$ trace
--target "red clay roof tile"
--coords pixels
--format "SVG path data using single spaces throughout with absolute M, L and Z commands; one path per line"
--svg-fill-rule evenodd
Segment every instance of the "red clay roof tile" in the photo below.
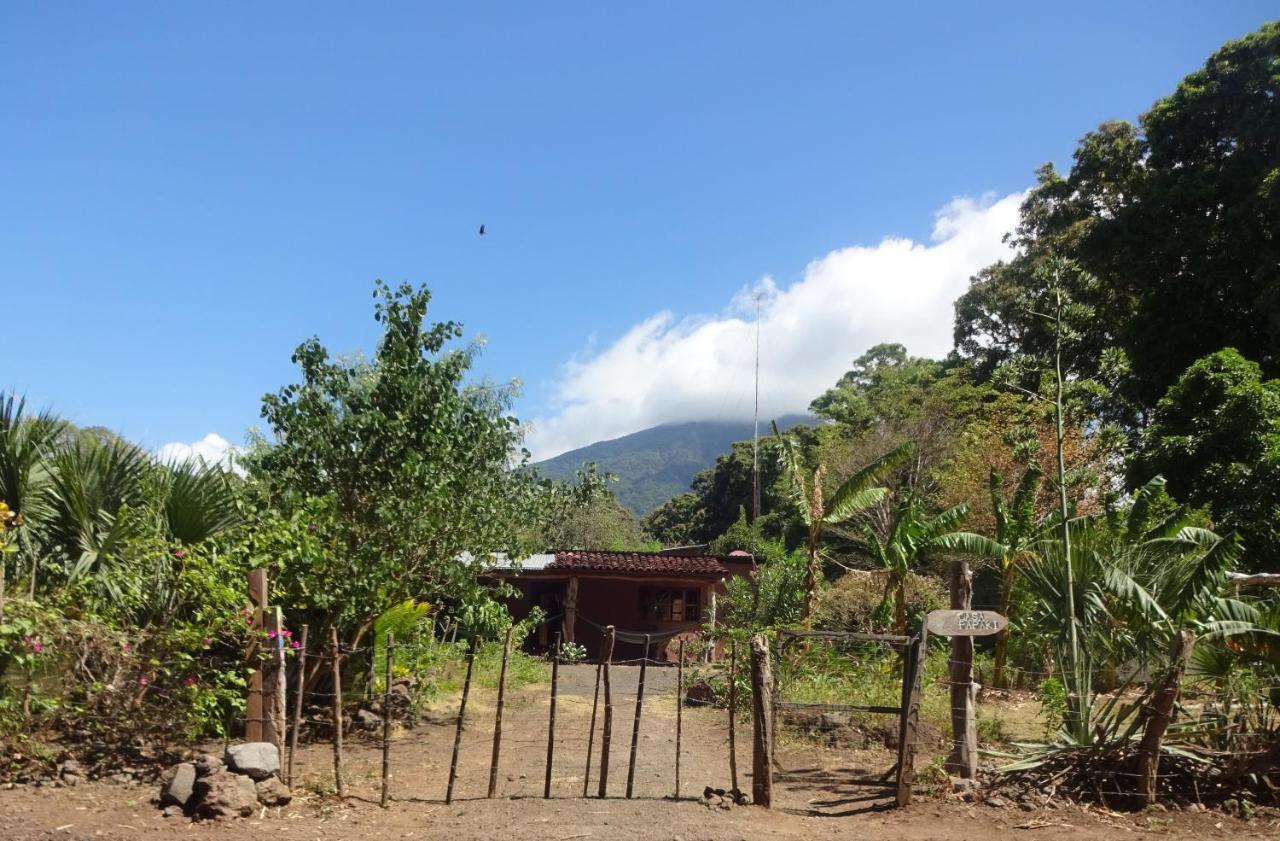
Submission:
M 729 569 L 715 556 L 679 556 L 640 552 L 556 551 L 554 562 L 546 566 L 549 570 L 605 572 L 611 573 L 639 575 L 702 575 L 723 576 L 729 574 Z

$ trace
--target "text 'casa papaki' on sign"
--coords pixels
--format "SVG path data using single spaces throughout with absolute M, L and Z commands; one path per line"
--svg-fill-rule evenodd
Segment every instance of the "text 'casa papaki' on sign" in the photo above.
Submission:
M 995 634 L 1007 626 L 1007 618 L 997 612 L 982 610 L 937 610 L 929 613 L 926 620 L 926 626 L 929 633 L 941 636 L 979 636 Z

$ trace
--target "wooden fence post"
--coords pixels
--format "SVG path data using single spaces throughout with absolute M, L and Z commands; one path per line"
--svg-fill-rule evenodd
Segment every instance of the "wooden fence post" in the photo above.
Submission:
M 391 708 L 390 702 L 393 673 L 394 651 L 394 633 L 388 632 L 386 636 L 385 650 L 385 681 L 382 705 L 383 730 L 381 795 L 380 804 L 382 808 L 387 808 L 389 799 Z
M 600 690 L 602 670 L 604 661 L 602 658 L 597 664 L 595 686 L 586 757 L 586 764 L 584 773 L 583 794 L 584 798 L 588 796 L 594 739 Z
M 287 774 L 287 784 L 292 787 L 294 776 L 294 761 L 298 743 L 303 711 L 303 697 L 305 693 L 306 679 L 306 664 L 309 626 L 304 624 L 300 630 L 296 677 L 294 713 L 291 730 Z
M 603 664 L 603 679 L 605 706 L 602 729 L 601 746 L 601 767 L 598 796 L 602 798 L 606 797 L 608 776 L 613 712 L 610 677 L 610 664 L 614 646 L 615 634 L 615 627 L 611 625 L 605 629 L 605 642 L 606 654 Z
M 773 788 L 772 765 L 772 743 L 773 682 L 771 672 L 768 641 L 763 634 L 757 634 L 752 638 L 751 653 L 753 704 L 753 764 L 752 803 L 771 809 Z
M 650 650 L 651 638 L 647 633 L 644 638 L 644 649 L 640 667 L 630 752 L 626 792 L 627 799 L 631 799 L 633 795 L 634 781 L 638 744 L 645 687 L 645 677 Z
M 507 671 L 513 631 L 513 626 L 509 625 L 506 631 L 503 650 L 497 694 L 494 731 L 488 790 L 487 797 L 492 798 L 496 796 L 498 772 L 499 768 Z
M 281 609 L 277 607 L 267 607 L 260 611 L 268 640 L 268 655 L 261 665 L 261 704 L 263 717 L 261 740 L 276 745 L 278 755 L 282 755 L 285 741 L 286 726 L 285 719 L 287 685 L 286 681 L 284 624 Z
M 252 671 L 249 676 L 244 717 L 245 722 L 244 737 L 247 742 L 263 742 L 265 714 L 263 694 L 263 669 L 260 661 L 261 653 L 256 636 L 251 636 L 246 658 Z M 252 631 L 263 631 L 264 625 L 263 609 L 267 606 L 268 592 L 268 582 L 266 569 L 254 569 L 248 573 L 249 624 Z
M 735 798 L 740 791 L 737 766 L 736 749 L 736 716 L 737 696 L 736 673 L 736 640 L 730 640 L 730 647 L 729 690 L 728 701 L 729 725 L 729 760 L 731 788 Z
M 1192 631 L 1183 629 L 1174 637 L 1171 647 L 1171 664 L 1169 670 L 1152 695 L 1138 752 L 1139 794 L 1146 806 L 1156 804 L 1159 761 L 1163 738 L 1172 720 L 1183 677 L 1195 642 L 1195 635 Z
M 683 672 L 685 652 L 685 641 L 683 637 L 678 642 L 677 688 L 676 703 L 677 703 L 676 718 L 675 751 L 675 786 L 674 799 L 679 800 L 680 796 L 680 773 L 682 722 L 682 714 L 684 702 L 684 683 Z
M 333 695 L 332 711 L 333 719 L 333 743 L 335 788 L 339 798 L 346 798 L 346 790 L 343 772 L 343 706 L 341 672 L 341 654 L 336 627 L 330 626 L 330 642 Z
M 945 768 L 963 779 L 975 779 L 977 768 L 977 739 L 975 709 L 976 689 L 973 678 L 974 637 L 966 635 L 953 635 L 950 641 L 950 660 L 949 667 L 951 718 L 953 737 L 953 747 Z M 970 610 L 972 606 L 973 581 L 968 561 L 952 561 L 950 581 L 950 607 L 954 610 Z
M 928 628 L 923 626 L 912 648 L 914 653 L 905 660 L 904 679 L 910 682 L 906 704 L 905 723 L 900 748 L 900 762 L 895 805 L 906 806 L 911 802 L 914 777 L 914 761 L 922 691 L 927 656 Z
M 558 680 L 558 669 L 560 656 L 561 638 L 557 633 L 553 654 L 548 734 L 546 765 L 544 788 L 544 799 L 549 799 L 551 795 L 553 772 Z
M 473 636 L 470 646 L 467 659 L 467 667 L 457 719 L 445 801 L 447 805 L 452 803 L 457 773 L 457 768 L 466 708 L 472 680 L 473 669 L 478 647 L 478 636 Z

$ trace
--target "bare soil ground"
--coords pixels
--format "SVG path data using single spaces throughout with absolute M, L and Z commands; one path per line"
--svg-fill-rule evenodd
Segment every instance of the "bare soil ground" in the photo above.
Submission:
M 494 700 L 491 693 L 473 694 L 464 731 L 454 804 L 443 803 L 454 734 L 451 706 L 441 705 L 425 724 L 398 733 L 392 745 L 392 802 L 386 811 L 378 807 L 381 755 L 378 743 L 353 734 L 346 747 L 347 801 L 333 797 L 333 756 L 328 744 L 310 744 L 298 750 L 293 804 L 238 821 L 203 823 L 164 817 L 151 802 L 156 789 L 99 782 L 68 788 L 22 788 L 0 793 L 0 840 L 214 838 L 270 837 L 282 841 L 322 839 L 490 839 L 517 837 L 524 841 L 667 839 L 721 841 L 756 839 L 986 839 L 1010 833 L 1036 839 L 1091 841 L 1152 832 L 1174 838 L 1277 837 L 1277 822 L 1263 818 L 1247 822 L 1217 814 L 1163 813 L 1117 815 L 1075 806 L 1036 812 L 964 804 L 923 791 L 907 809 L 893 809 L 889 788 L 854 784 L 849 781 L 885 773 L 894 759 L 888 751 L 836 750 L 799 742 L 782 745 L 773 811 L 703 798 L 704 788 L 730 788 L 727 714 L 720 709 L 684 709 L 680 799 L 675 799 L 675 671 L 664 668 L 649 669 L 631 800 L 625 798 L 638 668 L 614 667 L 614 718 L 606 799 L 596 798 L 600 767 L 599 725 L 592 755 L 590 798 L 582 798 L 595 671 L 593 666 L 562 667 L 551 800 L 543 798 L 548 725 L 546 686 L 526 687 L 507 700 L 496 798 L 486 799 L 492 745 Z M 740 788 L 750 792 L 750 721 L 738 721 Z

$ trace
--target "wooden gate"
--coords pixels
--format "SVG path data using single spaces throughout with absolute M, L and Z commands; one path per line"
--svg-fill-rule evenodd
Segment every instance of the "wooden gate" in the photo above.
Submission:
M 774 676 L 773 737 L 776 742 L 778 712 L 826 714 L 836 713 L 893 716 L 896 720 L 898 733 L 896 762 L 878 778 L 851 778 L 845 781 L 850 784 L 886 787 L 893 786 L 896 806 L 905 806 L 911 801 L 915 754 L 924 670 L 924 657 L 927 629 L 912 637 L 905 636 L 844 632 L 798 631 L 782 629 L 777 632 L 777 668 Z M 813 701 L 793 700 L 795 693 L 788 693 L 788 683 L 796 680 L 794 668 L 815 645 L 827 646 L 858 663 L 872 658 L 874 652 L 894 652 L 896 662 L 887 665 L 897 670 L 900 680 L 893 698 L 881 703 L 852 703 L 845 701 Z

